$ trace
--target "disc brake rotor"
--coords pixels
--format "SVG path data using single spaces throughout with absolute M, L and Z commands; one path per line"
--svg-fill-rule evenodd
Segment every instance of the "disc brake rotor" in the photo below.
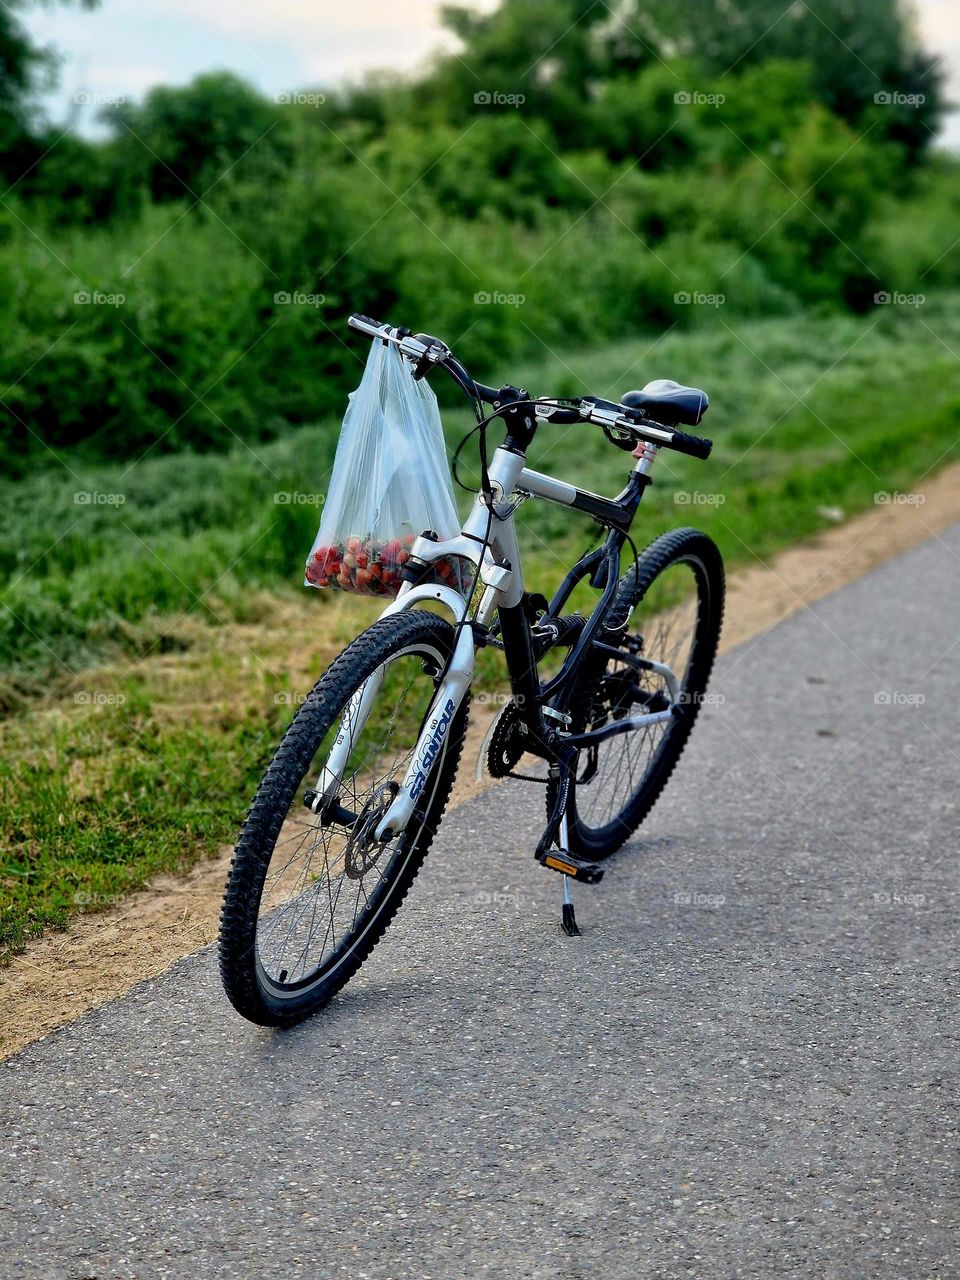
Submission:
M 392 780 L 376 788 L 357 817 L 344 850 L 344 867 L 346 876 L 351 879 L 358 880 L 376 865 L 389 841 L 378 841 L 375 834 L 380 822 L 389 809 L 400 789 L 400 784 Z

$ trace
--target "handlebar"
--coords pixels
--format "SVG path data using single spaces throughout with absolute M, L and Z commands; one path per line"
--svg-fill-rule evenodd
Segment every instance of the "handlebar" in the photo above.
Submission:
M 676 430 L 673 433 L 673 440 L 670 446 L 674 450 L 701 460 L 707 460 L 711 453 L 713 445 L 712 440 Z
M 712 449 L 712 440 L 663 426 L 644 417 L 642 411 L 594 397 L 561 401 L 544 398 L 528 401 L 538 419 L 555 424 L 573 424 L 586 421 L 599 425 L 606 431 L 623 434 L 634 444 L 644 441 L 703 460 L 708 458 Z M 501 392 L 475 381 L 444 342 L 427 334 L 413 334 L 407 329 L 380 322 L 358 313 L 349 316 L 349 327 L 385 343 L 393 343 L 414 365 L 414 377 L 422 378 L 435 366 L 442 366 L 467 394 L 497 407 Z
M 348 319 L 348 326 L 373 338 L 397 345 L 403 354 L 416 362 L 441 363 L 453 355 L 450 350 L 441 340 L 424 334 L 414 335 L 408 329 L 396 328 L 355 312 Z
M 494 404 L 500 395 L 497 390 L 475 381 L 460 362 L 455 359 L 449 347 L 439 339 L 425 334 L 413 334 L 407 329 L 388 325 L 356 312 L 348 318 L 348 326 L 375 339 L 396 345 L 404 355 L 414 363 L 414 378 L 421 379 L 434 364 L 443 367 L 468 394 L 487 403 Z
M 709 458 L 713 445 L 713 441 L 672 428 L 668 428 L 645 418 L 641 412 L 620 404 L 593 398 L 583 398 L 574 408 L 546 400 L 539 401 L 536 411 L 538 416 L 552 423 L 565 424 L 585 420 L 601 426 L 606 430 L 627 435 L 632 443 L 642 440 L 703 460 Z

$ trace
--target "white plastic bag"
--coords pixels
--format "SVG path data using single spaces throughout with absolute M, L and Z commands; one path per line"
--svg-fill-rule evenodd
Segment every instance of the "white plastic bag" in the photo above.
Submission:
M 350 395 L 320 526 L 306 565 L 305 584 L 370 595 L 395 596 L 402 583 L 400 574 L 414 539 L 426 530 L 434 530 L 442 540 L 457 535 L 459 527 L 436 396 L 425 380 L 414 380 L 411 367 L 394 345 L 374 340 L 359 388 Z M 434 578 L 462 590 L 462 561 L 441 560 L 435 567 Z

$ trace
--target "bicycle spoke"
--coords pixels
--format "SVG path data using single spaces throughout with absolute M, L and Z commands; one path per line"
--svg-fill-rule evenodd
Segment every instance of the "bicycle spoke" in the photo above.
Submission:
M 377 696 L 360 719 L 361 685 L 343 706 L 307 769 L 307 778 L 321 778 L 328 789 L 332 780 L 322 772 L 335 738 L 343 736 L 342 758 L 347 760 L 336 794 L 337 802 L 357 816 L 351 827 L 333 823 L 323 827 L 321 818 L 303 811 L 301 798 L 293 801 L 275 842 L 262 893 L 256 943 L 263 967 L 276 980 L 290 984 L 305 979 L 338 953 L 389 889 L 387 870 L 404 837 L 380 845 L 373 838 L 377 820 L 397 791 L 388 789 L 405 775 L 436 689 L 433 678 L 424 674 L 423 657 L 402 655 L 385 663 Z
M 673 728 L 671 722 L 660 722 L 618 735 L 599 743 L 596 749 L 596 770 L 589 782 L 576 785 L 576 807 L 579 820 L 589 829 L 598 830 L 614 822 L 639 790 Z M 673 566 L 657 580 L 626 625 L 625 633 L 642 635 L 642 655 L 670 667 L 683 687 L 698 623 L 699 609 L 694 577 L 687 566 Z M 598 686 L 588 727 L 594 727 L 614 717 L 614 713 L 632 716 L 644 713 L 646 703 L 630 700 L 629 705 L 610 703 L 610 697 L 622 698 L 624 682 L 629 680 L 643 695 L 668 694 L 665 679 L 650 671 L 635 673 L 625 664 L 612 657 L 604 678 Z

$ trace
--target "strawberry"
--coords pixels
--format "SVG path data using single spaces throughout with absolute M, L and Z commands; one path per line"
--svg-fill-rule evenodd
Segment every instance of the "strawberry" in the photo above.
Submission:
M 408 561 L 415 536 L 409 535 L 380 542 L 373 538 L 350 535 L 337 545 L 321 544 L 315 548 L 305 574 L 308 583 L 361 594 L 387 596 L 396 595 L 403 584 L 401 569 Z M 445 559 L 435 564 L 435 576 L 445 581 L 453 581 L 455 574 L 451 561 Z

